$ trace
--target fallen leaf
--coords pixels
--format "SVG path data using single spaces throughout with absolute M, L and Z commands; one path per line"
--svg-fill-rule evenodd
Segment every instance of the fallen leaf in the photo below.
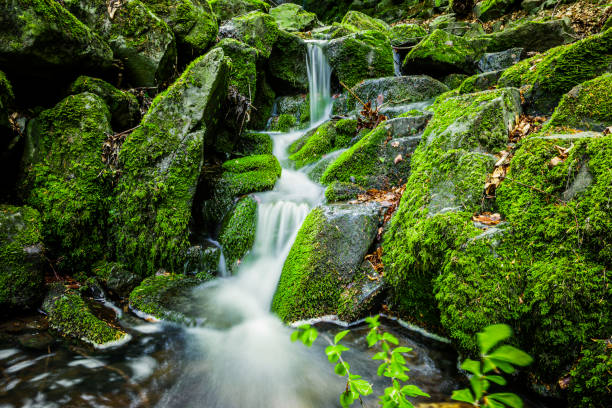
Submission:
M 398 164 L 399 162 L 403 161 L 403 158 L 401 154 L 399 154 L 395 157 L 394 162 L 394 164 Z

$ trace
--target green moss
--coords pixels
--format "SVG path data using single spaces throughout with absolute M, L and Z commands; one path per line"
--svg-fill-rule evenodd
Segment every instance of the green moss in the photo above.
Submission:
M 260 11 L 266 13 L 271 9 L 269 4 L 260 0 L 209 0 L 209 3 L 215 13 L 221 21 L 225 21 L 237 16 L 240 16 L 252 11 Z
M 6 113 L 9 107 L 13 104 L 14 100 L 14 96 L 11 85 L 6 76 L 4 72 L 0 71 L 0 112 Z
M 279 284 L 283 289 L 276 292 L 272 304 L 272 310 L 284 321 L 292 321 L 307 317 L 319 316 L 336 312 L 341 290 L 335 270 L 320 267 L 326 254 L 318 247 L 325 246 L 324 240 L 334 238 L 321 236 L 321 226 L 325 221 L 322 208 L 315 208 L 309 213 L 301 227 L 284 265 Z M 309 288 L 306 294 L 304 288 Z M 312 268 L 317 268 L 314 273 Z M 312 279 L 316 274 L 316 280 Z
M 294 115 L 288 114 L 281 114 L 278 118 L 273 124 L 271 130 L 283 132 L 287 132 L 293 128 L 296 124 L 297 121 Z
M 550 120 L 544 126 L 543 131 L 550 132 L 554 129 L 570 128 L 574 129 L 591 130 L 596 130 L 601 131 L 612 123 L 612 99 L 609 92 L 612 87 L 612 74 L 608 73 L 586 82 L 579 85 L 563 96 L 559 104 L 555 110 Z
M 442 81 L 443 83 L 449 87 L 449 89 L 453 90 L 459 87 L 469 76 L 465 74 L 448 74 Z
M 390 29 L 389 25 L 383 21 L 369 16 L 356 10 L 352 10 L 347 12 L 343 19 L 342 18 L 341 24 L 351 25 L 355 27 L 360 31 L 371 30 L 379 31 L 385 33 Z
M 239 93 L 251 100 L 255 100 L 257 87 L 256 81 L 257 79 L 256 65 L 258 54 L 258 50 L 232 38 L 225 38 L 218 43 L 215 47 L 222 48 L 224 52 L 232 61 L 232 67 L 229 79 L 230 86 L 235 86 Z
M 42 254 L 42 239 L 40 217 L 39 212 L 29 207 L 17 207 L 5 205 L 0 205 L 0 305 L 3 310 L 3 314 L 14 311 L 20 311 L 35 306 L 42 298 L 44 278 L 41 266 Z M 39 260 L 36 256 L 36 249 L 39 253 Z
M 612 28 L 602 33 L 588 37 L 572 44 L 552 48 L 541 56 L 535 56 L 521 62 L 507 69 L 498 81 L 501 86 L 528 87 L 525 96 L 529 103 L 530 110 L 537 112 L 550 112 L 564 94 L 580 83 L 594 78 L 606 72 L 612 61 Z
M 95 344 L 102 344 L 114 341 L 120 340 L 126 336 L 126 333 L 112 326 L 96 317 L 78 293 L 74 291 L 67 291 L 54 301 L 54 304 L 49 314 L 49 327 L 58 331 L 63 335 Z
M 484 1 L 478 2 L 474 10 L 474 13 L 477 18 L 484 22 L 500 17 L 503 15 L 513 6 L 514 2 L 513 0 L 482 0 Z
M 315 13 L 311 13 L 306 11 L 299 5 L 291 3 L 284 3 L 270 9 L 270 14 L 276 21 L 280 29 L 288 31 L 308 31 L 320 24 Z
M 232 24 L 238 39 L 244 43 L 258 50 L 264 58 L 269 58 L 273 47 L 279 35 L 279 29 L 273 17 L 260 11 L 253 11 L 249 13 L 232 19 Z
M 346 86 L 351 87 L 365 79 L 392 76 L 394 72 L 393 54 L 389 40 L 385 34 L 378 31 L 365 31 L 343 38 L 338 39 L 331 42 L 328 48 L 328 55 L 330 64 L 339 80 L 343 82 Z
M 258 71 L 256 96 L 253 103 L 256 109 L 251 112 L 251 117 L 249 123 L 249 127 L 253 129 L 265 129 L 268 120 L 272 113 L 274 104 L 274 100 L 276 96 L 275 92 L 269 84 L 264 72 Z
M 266 155 L 258 155 L 235 159 L 223 163 L 224 172 L 220 182 L 220 188 L 233 197 L 260 191 L 264 191 L 272 189 L 281 174 L 281 168 L 277 159 L 272 155 L 268 154 Z
M 593 408 L 603 408 L 612 404 L 610 392 L 612 385 L 612 348 L 609 340 L 595 340 L 587 346 L 581 352 L 580 359 L 570 372 L 571 379 L 570 383 L 568 399 L 573 406 L 577 406 Z
M 219 240 L 223 248 L 227 263 L 233 270 L 236 262 L 243 258 L 252 247 L 255 239 L 257 215 L 257 203 L 252 197 L 245 197 L 240 199 L 233 209 L 227 214 L 222 224 Z
M 273 143 L 269 134 L 265 133 L 247 132 L 243 132 L 238 143 L 240 153 L 246 156 L 253 155 L 272 154 L 273 148 Z
M 284 94 L 297 92 L 304 93 L 308 92 L 308 81 L 306 65 L 306 44 L 300 37 L 294 34 L 279 30 L 278 37 L 268 61 L 268 71 L 272 78 L 275 89 Z
M 314 134 L 308 138 L 303 146 L 296 152 L 289 157 L 295 164 L 298 169 L 308 164 L 318 161 L 324 155 L 340 148 L 347 147 L 352 139 L 357 135 L 357 121 L 353 119 L 343 119 L 339 121 L 331 121 L 319 126 Z
M 423 38 L 427 35 L 427 31 L 424 28 L 417 24 L 396 24 L 390 28 L 389 35 L 391 39 L 392 45 L 398 46 L 401 45 L 414 45 L 418 43 Z
M 107 248 L 107 224 L 108 212 L 112 198 L 112 173 L 101 160 L 103 144 L 108 134 L 112 134 L 109 111 L 101 98 L 91 93 L 83 93 L 67 97 L 52 109 L 45 111 L 28 128 L 28 145 L 26 149 L 26 165 L 23 189 L 27 203 L 41 212 L 44 242 L 51 251 L 53 257 L 62 259 L 58 264 L 61 271 L 76 271 L 83 268 L 88 269 L 92 262 L 102 258 Z
M 182 314 L 171 310 L 173 299 L 180 295 L 184 291 L 198 284 L 200 280 L 196 278 L 178 274 L 166 274 L 151 276 L 143 280 L 141 284 L 133 290 L 129 296 L 130 307 L 159 319 L 184 323 L 189 323 L 189 320 Z
M 358 195 L 365 192 L 363 188 L 355 184 L 346 182 L 342 182 L 334 181 L 326 188 L 325 193 L 325 197 L 327 202 L 329 203 L 345 201 L 356 199 Z

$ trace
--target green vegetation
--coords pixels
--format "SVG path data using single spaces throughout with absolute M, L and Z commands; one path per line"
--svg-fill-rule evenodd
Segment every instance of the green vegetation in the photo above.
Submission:
M 260 11 L 266 13 L 270 10 L 270 5 L 264 1 L 258 0 L 209 0 L 208 2 L 220 21 L 225 21 L 237 16 L 243 15 L 252 11 Z
M 158 319 L 172 321 L 182 323 L 190 323 L 190 320 L 180 313 L 170 309 L 173 301 L 176 302 L 176 298 L 185 290 L 190 288 L 201 282 L 198 278 L 177 274 L 162 274 L 148 277 L 130 293 L 129 298 L 130 306 L 135 309 Z
M 290 156 L 290 159 L 295 162 L 296 168 L 300 168 L 308 164 L 318 161 L 324 155 L 340 148 L 347 147 L 351 141 L 357 134 L 357 121 L 353 119 L 341 119 L 343 120 L 326 122 L 318 128 L 315 133 L 308 137 L 306 141 L 302 147 Z
M 269 58 L 273 47 L 279 35 L 279 29 L 276 22 L 273 17 L 260 11 L 254 11 L 247 14 L 231 19 L 235 33 L 235 37 L 244 43 L 258 50 L 264 58 Z
M 276 21 L 281 30 L 292 31 L 308 31 L 320 25 L 316 14 L 306 11 L 299 5 L 292 3 L 284 3 L 270 9 L 270 14 Z
M 219 241 L 223 248 L 227 264 L 232 270 L 235 266 L 235 263 L 243 258 L 253 245 L 256 233 L 257 215 L 257 203 L 252 197 L 245 197 L 240 199 L 233 209 L 228 213 L 222 223 Z
M 214 47 L 223 49 L 225 55 L 231 59 L 232 63 L 229 78 L 229 82 L 230 86 L 235 86 L 239 93 L 251 100 L 255 100 L 256 96 L 257 86 L 256 82 L 257 78 L 256 65 L 258 54 L 258 50 L 232 38 L 225 38 Z

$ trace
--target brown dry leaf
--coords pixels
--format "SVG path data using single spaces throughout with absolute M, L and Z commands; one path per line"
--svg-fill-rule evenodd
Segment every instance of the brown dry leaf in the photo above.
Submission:
M 479 222 L 485 225 L 496 225 L 500 223 L 501 221 L 501 215 L 498 213 L 483 212 L 482 214 L 477 214 L 473 215 L 472 220 L 472 221 Z
M 403 161 L 403 158 L 401 154 L 399 154 L 395 157 L 394 162 L 394 164 L 398 164 L 399 162 Z
M 560 164 L 565 160 L 559 157 L 554 157 L 550 160 L 549 165 L 550 167 L 554 167 Z
M 109 0 L 107 4 L 107 10 L 111 20 L 113 19 L 116 12 L 123 4 L 122 0 Z
M 610 127 L 605 128 L 603 132 L 604 135 L 611 134 L 612 132 L 612 126 L 608 126 Z
M 395 141 L 391 143 L 391 146 L 395 148 L 399 147 L 399 142 Z

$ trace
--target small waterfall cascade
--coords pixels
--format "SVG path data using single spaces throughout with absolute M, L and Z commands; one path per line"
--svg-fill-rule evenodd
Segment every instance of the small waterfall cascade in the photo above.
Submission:
M 331 69 L 324 49 L 327 43 L 326 41 L 312 40 L 306 41 L 307 49 L 307 72 L 309 84 L 310 102 L 310 120 L 311 126 L 318 124 L 329 118 L 332 109 L 330 81 L 331 77 Z
M 392 48 L 393 52 L 394 70 L 395 77 L 396 76 L 402 76 L 401 71 L 401 57 L 400 55 L 395 48 Z

